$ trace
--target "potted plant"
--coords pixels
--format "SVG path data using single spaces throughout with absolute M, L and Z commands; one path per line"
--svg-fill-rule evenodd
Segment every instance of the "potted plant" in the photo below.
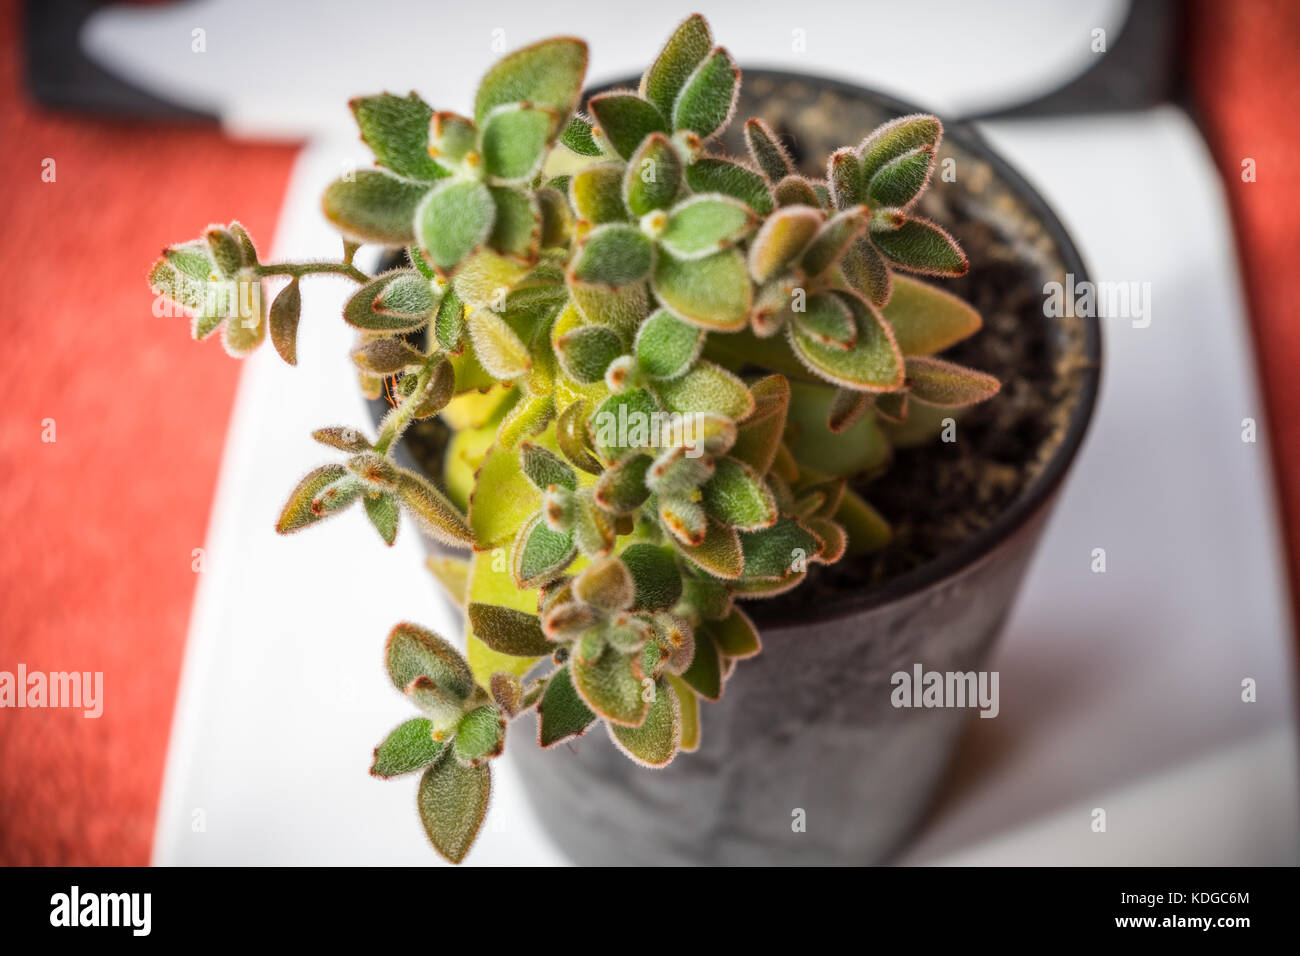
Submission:
M 580 40 L 558 37 L 509 54 L 486 73 L 469 117 L 435 110 L 414 94 L 365 96 L 350 104 L 377 162 L 328 186 L 323 212 L 345 237 L 340 261 L 265 263 L 238 222 L 166 250 L 149 277 L 156 290 L 192 313 L 195 339 L 221 330 L 228 352 L 245 355 L 266 339 L 293 365 L 303 277 L 330 273 L 356 282 L 342 317 L 359 331 L 353 357 L 364 392 L 385 409 L 373 439 L 351 425 L 314 432 L 340 459 L 310 472 L 289 495 L 276 531 L 292 534 L 348 509 L 360 510 L 390 546 L 403 512 L 439 546 L 429 565 L 466 612 L 465 652 L 414 622 L 395 625 L 383 651 L 390 679 L 419 711 L 375 748 L 373 775 L 419 774 L 418 811 L 433 847 L 454 862 L 468 853 L 489 803 L 492 763 L 507 741 L 529 774 L 530 798 L 555 838 L 578 860 L 597 862 L 869 862 L 885 858 L 915 824 L 944 771 L 968 710 L 899 703 L 898 673 L 980 671 L 1014 594 L 1051 498 L 1083 436 L 1096 386 L 1097 324 L 1072 315 L 1048 320 L 1041 307 L 1041 282 L 1083 267 L 1050 213 L 1021 181 L 971 137 L 942 145 L 942 123 L 851 87 L 762 73 L 757 108 L 782 115 L 727 129 L 741 94 L 741 73 L 698 15 L 678 27 L 636 88 L 606 89 L 580 104 L 588 52 Z M 362 243 L 393 249 L 392 267 L 371 276 L 354 262 Z M 973 270 L 957 239 L 928 216 L 945 216 L 990 262 Z M 951 188 L 927 190 L 939 164 L 964 170 Z M 289 279 L 263 310 L 262 282 Z

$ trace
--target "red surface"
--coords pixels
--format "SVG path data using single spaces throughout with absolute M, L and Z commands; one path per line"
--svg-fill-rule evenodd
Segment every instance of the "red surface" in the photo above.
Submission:
M 1296 267 L 1300 238 L 1300 59 L 1300 8 L 1291 0 L 1240 0 L 1231 4 L 1202 0 L 1189 13 L 1189 54 L 1192 64 L 1191 83 L 1202 125 L 1222 174 L 1233 212 L 1241 267 L 1248 294 L 1289 553 L 1290 582 L 1295 620 L 1300 622 L 1300 417 L 1296 410 L 1300 400 L 1300 273 Z M 1242 182 L 1242 161 L 1249 157 L 1256 161 L 1256 182 Z
M 0 390 L 0 670 L 103 671 L 105 707 L 97 721 L 68 710 L 0 710 L 0 864 L 147 864 L 181 657 L 195 585 L 190 552 L 202 545 L 239 365 L 214 341 L 200 345 L 189 340 L 186 319 L 153 317 L 145 273 L 165 243 L 196 235 L 209 222 L 239 217 L 263 245 L 270 240 L 294 152 L 292 147 L 230 144 L 214 130 L 181 129 L 38 112 L 22 98 L 15 3 L 0 3 L 0 275 Z M 56 160 L 57 182 L 41 182 L 42 160 Z M 56 420 L 56 442 L 42 443 L 42 419 Z

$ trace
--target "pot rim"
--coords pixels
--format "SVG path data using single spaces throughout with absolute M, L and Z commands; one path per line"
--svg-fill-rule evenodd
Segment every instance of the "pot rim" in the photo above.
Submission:
M 769 599 L 738 600 L 748 614 L 751 608 L 761 630 L 847 618 L 918 595 L 980 563 L 1048 504 L 1061 485 L 1084 440 L 1094 412 L 1100 385 L 1102 350 L 1100 322 L 1095 315 L 1084 318 L 1083 350 L 1086 366 L 1082 369 L 1074 406 L 1061 442 L 1050 459 L 1019 496 L 986 527 L 935 559 L 863 592 L 844 592 L 827 601 L 823 608 L 791 607 L 784 614 L 779 608 L 782 594 Z M 1007 161 L 991 147 L 968 121 L 949 121 L 941 115 L 945 136 L 982 158 L 1035 215 L 1059 249 L 1063 268 L 1080 283 L 1090 277 L 1085 264 L 1063 223 L 1040 193 Z M 786 70 L 755 67 L 741 73 L 772 78 L 778 83 L 799 82 L 866 96 L 898 115 L 928 111 L 895 97 L 849 81 Z M 637 87 L 639 76 L 599 85 L 585 96 L 611 89 Z

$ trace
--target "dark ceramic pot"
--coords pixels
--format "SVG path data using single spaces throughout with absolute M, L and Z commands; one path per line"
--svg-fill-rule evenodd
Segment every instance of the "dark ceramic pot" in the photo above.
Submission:
M 887 861 L 922 819 L 941 783 L 972 709 L 893 707 L 891 676 L 900 671 L 983 672 L 1062 482 L 1083 440 L 1097 393 L 1101 345 L 1096 319 L 1040 317 L 1053 367 L 1059 369 L 1053 427 L 1019 496 L 991 523 L 932 561 L 873 587 L 843 592 L 814 608 L 777 599 L 746 606 L 760 624 L 764 648 L 758 657 L 740 663 L 720 702 L 702 705 L 702 748 L 651 772 L 629 762 L 600 731 L 548 752 L 540 750 L 528 725 L 514 730 L 507 750 L 525 774 L 530 801 L 551 836 L 567 855 L 580 864 L 867 864 Z M 1029 264 L 1036 296 L 1047 281 L 1086 278 L 1085 266 L 1058 219 L 1028 184 L 989 149 L 972 129 L 949 125 L 940 153 L 962 171 L 954 183 L 937 176 L 924 201 L 932 217 L 947 224 L 956 209 Z M 748 71 L 737 116 L 761 116 L 787 138 L 811 175 L 835 147 L 856 142 L 879 123 L 917 109 L 860 88 L 816 78 L 768 71 Z M 724 142 L 728 153 L 744 154 L 738 123 Z M 973 261 L 981 251 L 960 234 Z

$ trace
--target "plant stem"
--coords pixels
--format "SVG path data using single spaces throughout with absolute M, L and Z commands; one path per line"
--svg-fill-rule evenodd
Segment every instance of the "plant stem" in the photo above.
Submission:
M 285 275 L 296 277 L 315 274 L 334 274 L 343 275 L 360 283 L 367 283 L 372 277 L 348 262 L 335 262 L 320 261 L 316 262 L 259 264 L 256 268 L 258 276 Z
M 427 386 L 434 369 L 444 357 L 440 351 L 434 350 L 427 358 L 417 374 L 416 384 L 407 397 L 387 414 L 383 420 L 374 447 L 374 452 L 380 455 L 387 455 L 392 446 L 410 424 L 418 398 Z

